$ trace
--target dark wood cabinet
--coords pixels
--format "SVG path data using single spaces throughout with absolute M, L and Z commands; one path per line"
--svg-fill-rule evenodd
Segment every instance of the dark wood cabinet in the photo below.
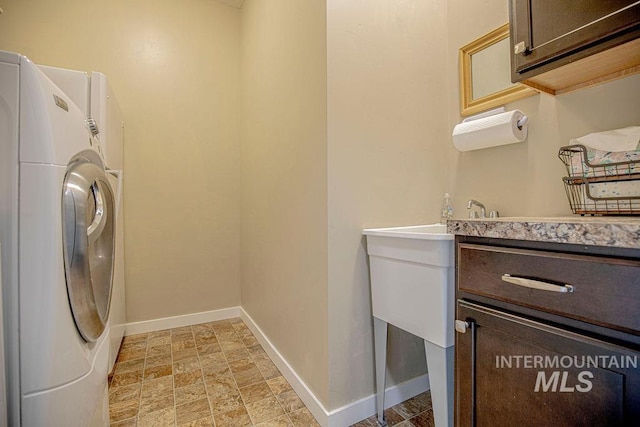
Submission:
M 527 80 L 540 74 L 637 39 L 640 35 L 640 3 L 636 0 L 510 0 L 510 13 L 512 82 L 519 82 Z M 637 65 L 640 54 L 640 47 L 635 43 L 623 56 L 630 56 L 614 67 L 628 67 L 633 64 Z M 605 68 L 611 66 L 611 61 L 603 60 Z M 585 75 L 590 77 L 589 70 L 585 70 Z M 616 61 L 620 60 L 620 55 L 616 54 Z
M 640 310 L 640 256 L 637 251 L 497 239 L 456 236 L 456 277 L 455 426 L 640 426 L 640 326 L 637 314 Z
M 458 335 L 456 343 L 457 407 L 457 426 L 472 426 L 474 417 L 476 426 L 554 426 L 559 427 L 640 425 L 640 358 L 638 354 L 628 349 L 504 312 L 461 301 L 458 305 L 458 317 L 469 323 L 468 332 Z M 474 395 L 475 399 L 465 398 Z

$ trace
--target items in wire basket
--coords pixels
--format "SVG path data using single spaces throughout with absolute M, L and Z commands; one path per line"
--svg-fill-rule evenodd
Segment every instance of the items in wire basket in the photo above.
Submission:
M 632 180 L 630 181 L 609 181 L 593 183 L 589 183 L 589 194 L 595 198 L 616 198 L 620 199 L 629 198 L 640 196 L 640 180 Z
M 563 179 L 567 196 L 573 213 L 583 215 L 640 215 L 640 194 L 633 196 L 612 196 L 594 194 L 592 190 L 598 191 L 596 185 L 617 183 L 614 181 L 592 184 L 585 178 L 577 178 L 565 177 Z M 632 184 L 636 189 L 640 189 L 640 181 L 622 181 L 623 184 Z
M 640 126 L 630 126 L 624 128 L 593 133 L 570 140 L 570 144 L 575 145 L 583 145 L 589 148 L 606 152 L 622 152 L 640 150 Z
M 570 177 L 591 177 L 612 176 L 640 174 L 640 150 L 616 152 L 608 152 L 589 148 L 582 145 L 573 145 L 560 148 L 559 157 L 565 165 Z
M 560 148 L 558 156 L 565 165 L 569 176 L 563 179 L 566 191 L 572 211 L 577 214 L 602 215 L 640 215 L 640 150 L 611 152 L 598 150 L 579 145 L 572 145 Z

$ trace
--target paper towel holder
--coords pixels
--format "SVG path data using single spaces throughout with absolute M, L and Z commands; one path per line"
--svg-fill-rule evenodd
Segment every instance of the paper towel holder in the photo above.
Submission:
M 473 116 L 465 119 L 459 124 L 454 127 L 452 135 L 453 139 L 453 144 L 460 152 L 469 151 L 521 142 L 526 140 L 528 132 L 528 117 L 521 111 L 517 109 L 506 112 L 504 106 L 496 109 Z
M 468 117 L 462 120 L 463 123 L 487 117 L 506 112 L 505 107 L 501 107 L 494 109 Z M 528 122 L 529 118 L 524 114 L 516 123 L 517 127 L 521 130 Z
M 518 129 L 522 130 L 522 129 L 528 122 L 528 116 L 524 115 L 516 122 Z

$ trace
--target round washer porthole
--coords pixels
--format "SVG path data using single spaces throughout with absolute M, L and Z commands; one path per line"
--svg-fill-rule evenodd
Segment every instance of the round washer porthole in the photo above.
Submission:
M 108 317 L 112 285 L 115 230 L 114 194 L 98 155 L 92 151 L 85 151 L 75 156 L 68 165 L 64 181 L 62 198 L 63 246 L 66 282 L 71 311 L 77 328 L 81 336 L 88 342 L 96 341 L 104 331 Z

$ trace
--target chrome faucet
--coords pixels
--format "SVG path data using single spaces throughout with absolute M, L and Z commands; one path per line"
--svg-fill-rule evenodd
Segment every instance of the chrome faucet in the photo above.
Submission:
M 480 218 L 485 219 L 486 217 L 486 209 L 484 205 L 480 202 L 476 200 L 472 199 L 468 201 L 467 209 L 472 209 L 473 205 L 479 206 L 481 210 L 480 217 Z M 470 212 L 470 217 L 474 217 L 476 216 L 471 216 L 474 214 Z

